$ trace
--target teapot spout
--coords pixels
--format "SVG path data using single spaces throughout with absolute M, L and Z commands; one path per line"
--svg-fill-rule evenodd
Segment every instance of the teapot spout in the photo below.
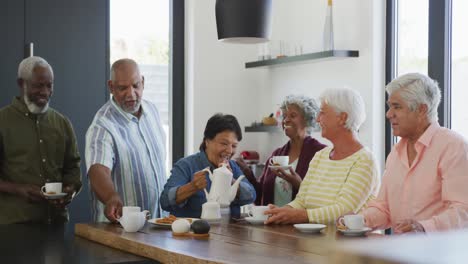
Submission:
M 245 176 L 243 175 L 241 175 L 234 183 L 230 188 L 230 202 L 231 202 L 235 199 L 239 186 L 239 185 L 241 181 Z

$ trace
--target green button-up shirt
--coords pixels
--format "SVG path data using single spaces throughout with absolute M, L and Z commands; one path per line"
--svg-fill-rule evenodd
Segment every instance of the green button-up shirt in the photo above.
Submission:
M 33 184 L 41 187 L 47 182 L 63 182 L 64 185 L 73 184 L 77 192 L 81 187 L 80 157 L 75 134 L 69 120 L 55 110 L 50 108 L 44 114 L 31 114 L 21 98 L 13 98 L 12 104 L 0 110 L 0 180 L 21 184 Z M 6 193 L 0 193 L 0 224 L 4 224 L 24 222 L 41 222 L 47 219 L 48 202 L 31 203 L 18 196 Z M 67 211 L 53 211 L 53 216 L 68 216 Z

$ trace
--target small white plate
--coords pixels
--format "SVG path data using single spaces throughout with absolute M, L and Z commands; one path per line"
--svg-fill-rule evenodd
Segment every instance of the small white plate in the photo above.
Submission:
M 291 165 L 281 166 L 269 165 L 269 168 L 273 169 L 277 169 L 282 168 L 284 170 L 290 170 L 288 169 L 292 167 Z
M 252 217 L 245 217 L 245 220 L 251 224 L 256 225 L 262 225 L 264 224 L 265 220 L 261 219 L 257 219 Z
M 304 233 L 318 233 L 325 228 L 326 228 L 326 225 L 322 224 L 294 224 L 293 226 L 300 231 Z
M 44 197 L 49 200 L 58 199 L 65 197 L 68 194 L 66 193 L 51 194 L 43 193 Z
M 348 236 L 362 236 L 366 234 L 368 232 L 372 230 L 371 228 L 367 227 L 366 227 L 362 229 L 349 229 L 343 230 L 339 229 L 337 230 L 343 234 L 343 235 Z

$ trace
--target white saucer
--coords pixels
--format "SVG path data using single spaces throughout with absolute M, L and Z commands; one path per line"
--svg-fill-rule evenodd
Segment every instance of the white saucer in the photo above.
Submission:
M 291 165 L 281 166 L 269 165 L 269 168 L 274 169 L 278 169 L 280 168 L 284 170 L 290 170 L 288 169 L 292 167 Z
M 49 200 L 55 199 L 59 199 L 64 197 L 68 194 L 66 193 L 51 194 L 43 193 L 43 195 L 44 195 L 46 199 L 51 199 Z
M 326 225 L 322 224 L 294 224 L 293 226 L 300 231 L 304 233 L 318 233 L 325 228 L 326 228 Z
M 349 229 L 343 230 L 339 229 L 337 230 L 343 234 L 343 235 L 348 236 L 362 236 L 366 234 L 368 232 L 372 230 L 371 228 L 367 227 L 360 229 Z
M 264 224 L 265 220 L 261 219 L 257 219 L 252 217 L 245 217 L 245 220 L 251 224 L 256 225 L 262 225 Z

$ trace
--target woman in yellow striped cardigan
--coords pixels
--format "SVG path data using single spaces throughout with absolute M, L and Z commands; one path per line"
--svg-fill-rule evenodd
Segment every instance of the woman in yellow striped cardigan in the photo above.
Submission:
M 321 108 L 317 120 L 322 130 L 322 136 L 332 142 L 333 147 L 327 147 L 316 153 L 310 164 L 306 175 L 294 200 L 284 207 L 271 206 L 265 213 L 270 215 L 265 224 L 323 223 L 334 222 L 339 216 L 349 212 L 357 212 L 366 206 L 368 202 L 376 197 L 380 186 L 380 179 L 377 165 L 373 156 L 369 149 L 363 146 L 358 139 L 358 129 L 365 119 L 365 109 L 362 97 L 354 90 L 347 88 L 340 89 L 329 89 L 320 96 Z M 279 174 L 286 174 L 292 172 L 279 170 Z

